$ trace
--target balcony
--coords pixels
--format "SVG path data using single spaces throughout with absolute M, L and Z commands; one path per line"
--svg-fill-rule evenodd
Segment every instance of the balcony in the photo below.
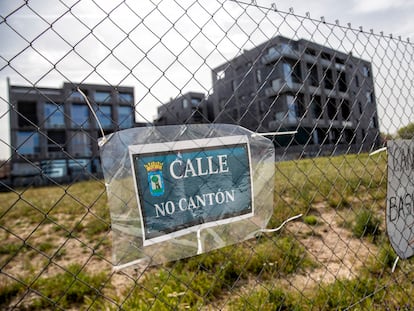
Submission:
M 272 81 L 272 86 L 268 88 L 265 89 L 265 95 L 269 97 L 275 96 L 281 93 L 288 92 L 296 92 L 301 90 L 302 84 L 293 82 L 291 81 L 285 81 L 282 79 L 277 79 Z
M 294 58 L 299 58 L 299 55 L 290 45 L 284 44 L 276 46 L 270 48 L 267 54 L 262 57 L 262 63 L 265 64 L 273 63 L 282 57 L 286 57 L 287 56 Z

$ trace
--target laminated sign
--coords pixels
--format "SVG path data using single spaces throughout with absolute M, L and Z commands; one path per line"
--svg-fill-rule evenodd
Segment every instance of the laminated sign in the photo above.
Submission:
M 220 124 L 199 124 L 136 128 L 124 130 L 109 135 L 100 141 L 102 167 L 106 185 L 111 218 L 113 257 L 115 269 L 120 269 L 138 263 L 153 265 L 192 256 L 252 238 L 260 231 L 265 228 L 273 212 L 274 180 L 274 149 L 272 141 L 239 126 Z
M 387 198 L 387 207 L 386 214 L 387 232 L 392 246 L 400 258 L 406 259 L 414 255 L 414 182 L 413 178 L 414 174 L 414 144 L 413 140 L 396 140 L 388 142 L 387 148 L 388 154 L 388 175 Z
M 211 227 L 240 220 L 254 215 L 249 145 L 246 136 L 229 136 L 225 137 L 129 146 L 142 225 L 143 246 L 163 241 L 205 228 Z

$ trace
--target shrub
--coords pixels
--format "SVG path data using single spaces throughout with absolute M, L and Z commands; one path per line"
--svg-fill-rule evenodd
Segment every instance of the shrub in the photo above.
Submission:
M 316 216 L 312 215 L 308 215 L 303 218 L 305 223 L 309 225 L 314 226 L 318 224 L 318 220 Z
M 373 212 L 367 209 L 362 209 L 356 216 L 353 228 L 352 229 L 353 233 L 356 237 L 361 238 L 366 236 L 370 236 L 374 237 L 379 235 L 381 232 L 379 227 L 382 221 L 376 216 L 375 216 Z

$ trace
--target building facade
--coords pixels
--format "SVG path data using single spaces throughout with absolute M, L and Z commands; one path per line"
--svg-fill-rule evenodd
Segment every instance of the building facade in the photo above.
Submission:
M 9 85 L 10 119 L 12 155 L 11 160 L 11 177 L 13 185 L 36 184 L 45 184 L 56 180 L 60 182 L 67 182 L 101 175 L 101 170 L 97 140 L 102 136 L 100 128 L 102 128 L 105 134 L 135 126 L 134 96 L 133 87 L 115 87 L 104 85 L 81 84 L 80 89 L 88 98 L 99 121 L 99 125 L 82 95 L 73 84 L 65 83 L 62 88 L 37 88 L 21 86 Z
M 196 92 L 188 92 L 162 105 L 158 109 L 158 115 L 154 123 L 156 125 L 168 125 L 189 124 L 210 123 L 211 121 L 210 117 L 211 113 L 209 110 L 211 106 L 205 98 L 205 94 Z
M 369 62 L 306 40 L 293 40 L 278 36 L 250 50 L 246 50 L 239 56 L 212 70 L 213 93 L 209 100 L 213 104 L 214 122 L 238 124 L 255 132 L 273 132 L 296 131 L 295 135 L 269 137 L 274 139 L 277 156 L 281 158 L 293 158 L 299 156 L 313 156 L 349 152 L 368 151 L 377 146 L 380 140 L 377 111 L 371 65 Z

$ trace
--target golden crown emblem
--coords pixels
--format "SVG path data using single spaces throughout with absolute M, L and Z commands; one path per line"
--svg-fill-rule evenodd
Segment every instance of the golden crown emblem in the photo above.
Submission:
M 163 162 L 155 161 L 151 161 L 153 162 L 149 162 L 145 164 L 144 165 L 144 166 L 147 171 L 147 172 L 154 171 L 158 171 L 162 170 L 163 166 Z

